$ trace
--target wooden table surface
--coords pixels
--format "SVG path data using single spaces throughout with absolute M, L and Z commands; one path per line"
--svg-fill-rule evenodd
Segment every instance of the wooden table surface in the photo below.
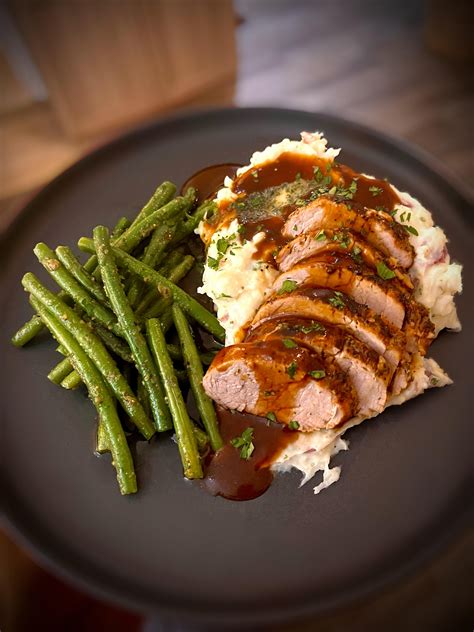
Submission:
M 235 3 L 241 22 L 238 32 L 239 73 L 235 100 L 237 105 L 272 105 L 335 113 L 408 140 L 433 155 L 462 180 L 472 186 L 474 179 L 472 115 L 473 111 L 472 64 L 436 55 L 427 45 L 442 51 L 444 34 L 425 18 L 422 2 L 378 0 L 353 2 L 346 0 L 297 1 L 293 0 L 240 0 Z M 324 632 L 369 632 L 377 630 L 450 631 L 472 630 L 474 613 L 471 587 L 473 583 L 473 537 L 467 533 L 417 574 L 387 589 L 384 593 L 335 613 L 279 629 Z M 1 629 L 5 632 L 17 632 L 33 629 L 93 631 L 103 629 L 179 632 L 186 629 L 177 622 L 146 620 L 99 603 L 72 589 L 31 563 L 30 558 L 3 536 L 0 540 L 0 554 L 5 563 L 0 567 L 0 584 L 4 599 Z M 21 200 L 22 196 L 2 202 L 4 224 L 13 217 Z M 445 20 L 456 9 L 450 6 Z

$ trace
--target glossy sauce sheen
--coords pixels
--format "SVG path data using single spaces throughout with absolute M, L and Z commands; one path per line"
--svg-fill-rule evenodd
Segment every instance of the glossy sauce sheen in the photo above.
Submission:
M 283 153 L 273 161 L 250 170 L 235 179 L 232 189 L 239 197 L 237 203 L 222 202 L 219 207 L 219 212 L 216 225 L 224 226 L 228 224 L 237 216 L 242 227 L 242 236 L 249 241 L 256 233 L 265 232 L 265 238 L 257 244 L 255 259 L 262 261 L 270 261 L 274 259 L 279 249 L 289 241 L 280 233 L 283 225 L 290 214 L 298 207 L 294 204 L 288 204 L 280 208 L 277 213 L 267 210 L 260 213 L 239 208 L 238 201 L 273 187 L 300 181 L 314 181 L 314 188 L 319 187 L 315 179 L 315 171 L 331 178 L 332 184 L 347 188 L 356 180 L 357 189 L 352 199 L 342 201 L 355 209 L 371 208 L 389 213 L 400 201 L 397 195 L 386 181 L 366 177 L 344 165 L 329 162 L 321 158 L 290 153 Z M 306 195 L 302 195 L 303 201 Z
M 235 163 L 223 163 L 210 166 L 202 169 L 191 176 L 183 185 L 181 189 L 181 194 L 184 194 L 188 187 L 196 187 L 198 194 L 198 202 L 200 203 L 215 196 L 218 190 L 224 186 L 224 181 L 227 176 L 233 178 L 237 170 L 242 165 Z
M 225 443 L 224 447 L 215 454 L 208 458 L 205 472 L 206 476 L 202 484 L 209 493 L 233 500 L 248 500 L 258 497 L 266 491 L 272 482 L 273 475 L 269 467 L 274 457 L 297 437 L 297 433 L 281 425 L 260 417 L 228 410 L 217 406 L 217 412 L 222 436 Z M 229 441 L 240 436 L 249 426 L 254 429 L 253 438 L 254 450 L 249 460 L 241 458 L 239 449 L 232 446 Z

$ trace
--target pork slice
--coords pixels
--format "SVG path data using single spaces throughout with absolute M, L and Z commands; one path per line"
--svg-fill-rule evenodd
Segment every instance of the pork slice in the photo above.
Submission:
M 409 240 L 407 230 L 386 213 L 370 209 L 357 210 L 341 202 L 337 202 L 325 197 L 321 197 L 299 208 L 291 213 L 283 226 L 282 233 L 289 239 L 308 232 L 312 232 L 318 229 L 329 229 L 333 230 L 346 229 L 356 232 L 363 236 L 366 241 L 372 244 L 387 256 L 393 256 L 403 268 L 408 268 L 412 265 L 414 258 L 414 252 Z
M 342 291 L 357 302 L 367 306 L 397 328 L 401 329 L 405 318 L 404 293 L 400 288 L 396 278 L 384 280 L 369 267 L 355 262 L 351 257 L 342 255 L 325 254 L 306 259 L 285 272 L 281 273 L 274 282 L 273 289 L 277 293 L 287 279 L 295 280 L 299 285 L 316 286 Z
M 246 340 L 250 341 L 259 340 L 263 341 L 280 338 L 287 344 L 295 344 L 305 346 L 316 352 L 327 362 L 334 362 L 347 377 L 353 386 L 358 398 L 358 414 L 371 416 L 380 412 L 384 409 L 387 398 L 387 390 L 393 375 L 394 371 L 385 359 L 349 333 L 339 328 L 313 320 L 295 317 L 270 319 L 257 326 L 249 332 Z
M 303 431 L 310 431 L 320 428 L 332 428 L 352 417 L 357 407 L 357 396 L 352 386 L 345 378 L 344 374 L 323 361 L 321 357 L 305 348 L 287 349 L 281 340 L 242 343 L 223 348 L 217 354 L 204 377 L 203 384 L 207 394 L 216 402 L 224 407 L 269 418 Z
M 379 354 L 384 356 L 391 366 L 396 367 L 399 363 L 406 345 L 405 335 L 394 327 L 390 325 L 371 309 L 358 303 L 342 292 L 328 289 L 307 287 L 297 288 L 288 292 L 282 286 L 281 294 L 276 293 L 259 308 L 251 324 L 251 328 L 270 318 L 285 316 L 297 316 L 319 320 L 324 323 L 335 325 L 348 331 Z
M 313 257 L 328 254 L 335 254 L 348 255 L 357 263 L 363 264 L 374 270 L 381 264 L 385 265 L 394 271 L 397 278 L 408 289 L 413 289 L 413 284 L 408 274 L 398 265 L 398 261 L 392 257 L 386 257 L 372 245 L 368 243 L 355 233 L 348 231 L 335 231 L 327 229 L 323 230 L 317 230 L 302 234 L 288 242 L 278 253 L 276 260 L 279 270 L 287 271 L 300 262 Z

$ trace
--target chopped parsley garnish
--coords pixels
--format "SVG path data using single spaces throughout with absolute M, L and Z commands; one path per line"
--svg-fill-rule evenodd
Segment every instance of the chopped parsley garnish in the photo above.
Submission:
M 379 187 L 375 186 L 370 186 L 368 190 L 371 192 L 374 197 L 381 194 L 383 191 L 383 189 Z
M 219 266 L 219 260 L 221 259 L 217 259 L 209 256 L 207 258 L 207 265 L 212 269 L 217 270 Z
M 314 239 L 317 241 L 322 241 L 326 239 L 326 235 L 324 230 L 321 230 L 315 237 Z
M 287 348 L 291 349 L 292 348 L 297 348 L 298 346 L 292 339 L 288 338 L 284 338 L 282 341 L 284 346 Z
M 358 263 L 362 263 L 361 250 L 362 249 L 358 246 L 356 244 L 353 248 L 351 253 L 350 253 L 353 259 Z
M 294 360 L 287 368 L 287 372 L 291 379 L 293 379 L 297 371 L 298 367 L 297 363 Z
M 375 210 L 379 212 L 387 212 L 387 207 L 379 205 L 377 205 L 376 207 L 375 205 Z
M 292 430 L 298 430 L 300 426 L 299 422 L 295 420 L 293 420 L 289 422 L 288 427 Z
M 275 394 L 275 392 L 271 390 L 265 390 L 264 392 L 264 396 L 267 397 L 269 397 Z
M 322 332 L 326 331 L 324 326 L 319 323 L 315 322 L 309 325 L 302 325 L 298 327 L 300 331 L 301 331 L 306 334 L 312 333 L 315 332 Z
M 268 412 L 266 416 L 266 418 L 273 422 L 275 422 L 277 421 L 276 416 L 274 412 Z
M 347 232 L 340 231 L 335 233 L 334 234 L 332 239 L 340 244 L 342 248 L 347 249 L 350 243 L 350 238 Z
M 333 296 L 328 299 L 328 302 L 334 307 L 338 309 L 343 309 L 345 306 L 345 304 L 342 293 L 338 291 L 335 291 Z
M 207 259 L 207 264 L 211 269 L 218 270 L 220 261 L 224 257 L 230 247 L 234 248 L 238 247 L 236 242 L 234 241 L 235 237 L 235 234 L 233 234 L 228 237 L 220 237 L 216 242 L 217 257 L 215 258 L 208 256 Z M 235 254 L 232 250 L 230 254 Z
M 298 287 L 298 283 L 295 281 L 290 279 L 286 279 L 282 284 L 280 288 L 277 293 L 279 295 L 286 293 L 289 293 L 293 291 Z
M 217 252 L 222 255 L 224 255 L 230 246 L 231 240 L 231 238 L 228 238 L 222 237 L 217 240 L 216 244 Z
M 326 376 L 326 372 L 323 370 L 315 370 L 308 372 L 308 376 L 309 375 L 315 379 L 320 380 L 318 379 L 322 379 Z
M 404 211 L 400 214 L 399 221 L 400 221 L 407 232 L 416 236 L 419 234 L 415 227 L 408 225 L 404 224 L 404 222 L 409 222 L 411 218 L 411 214 L 412 215 L 410 211 Z
M 353 196 L 357 191 L 357 182 L 354 178 L 354 180 L 352 180 L 351 184 L 348 189 L 350 193 L 352 193 Z
M 241 436 L 235 438 L 230 441 L 231 445 L 237 449 L 240 449 L 240 458 L 247 460 L 249 459 L 255 448 L 253 441 L 253 435 L 254 429 L 251 427 L 247 427 L 243 432 Z
M 310 199 L 313 200 L 320 196 L 325 194 L 342 198 L 348 200 L 352 200 L 357 190 L 357 182 L 355 178 L 347 188 L 342 184 L 334 184 L 330 174 L 331 166 L 329 163 L 326 170 L 326 175 L 317 167 L 314 168 L 314 178 L 319 186 L 310 194 Z
M 376 267 L 378 276 L 384 280 L 389 280 L 395 277 L 396 276 L 395 272 L 391 269 L 383 262 L 378 262 Z

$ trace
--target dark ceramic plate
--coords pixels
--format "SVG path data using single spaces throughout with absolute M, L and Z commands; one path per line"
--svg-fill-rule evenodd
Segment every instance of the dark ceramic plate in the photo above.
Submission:
M 455 536 L 464 524 L 469 503 L 468 486 L 471 411 L 469 386 L 474 355 L 472 327 L 473 271 L 466 266 L 473 258 L 472 226 L 468 199 L 430 161 L 404 146 L 370 130 L 327 115 L 272 109 L 233 109 L 200 113 L 160 122 L 126 136 L 86 157 L 51 183 L 26 208 L 8 234 L 1 249 L 1 336 L 3 346 L 1 368 L 3 495 L 7 518 L 14 531 L 48 564 L 87 589 L 131 606 L 195 620 L 258 622 L 307 614 L 338 606 L 376 590 L 416 568 Z M 430 392 L 349 432 L 351 450 L 335 458 L 343 467 L 341 481 L 314 497 L 311 483 L 300 489 L 298 474 L 280 475 L 266 494 L 250 502 L 237 503 L 210 496 L 182 478 L 177 448 L 169 439 L 153 441 L 151 446 L 140 445 L 135 454 L 140 490 L 135 497 L 121 498 L 109 461 L 93 456 L 93 410 L 82 392 L 64 392 L 48 382 L 45 375 L 58 358 L 52 342 L 42 338 L 22 351 L 7 345 L 10 334 L 31 314 L 19 281 L 24 271 L 39 269 L 31 249 L 37 241 L 73 244 L 99 222 L 111 225 L 120 215 L 134 215 L 158 182 L 168 179 L 181 183 L 196 170 L 213 163 L 246 162 L 252 152 L 284 137 L 297 137 L 300 129 L 323 130 L 332 146 L 343 147 L 342 161 L 359 170 L 392 180 L 396 186 L 420 198 L 449 236 L 451 256 L 466 265 L 464 294 L 458 298 L 459 314 L 466 328 L 459 334 L 443 333 L 433 346 L 432 354 L 454 379 L 454 386 Z

